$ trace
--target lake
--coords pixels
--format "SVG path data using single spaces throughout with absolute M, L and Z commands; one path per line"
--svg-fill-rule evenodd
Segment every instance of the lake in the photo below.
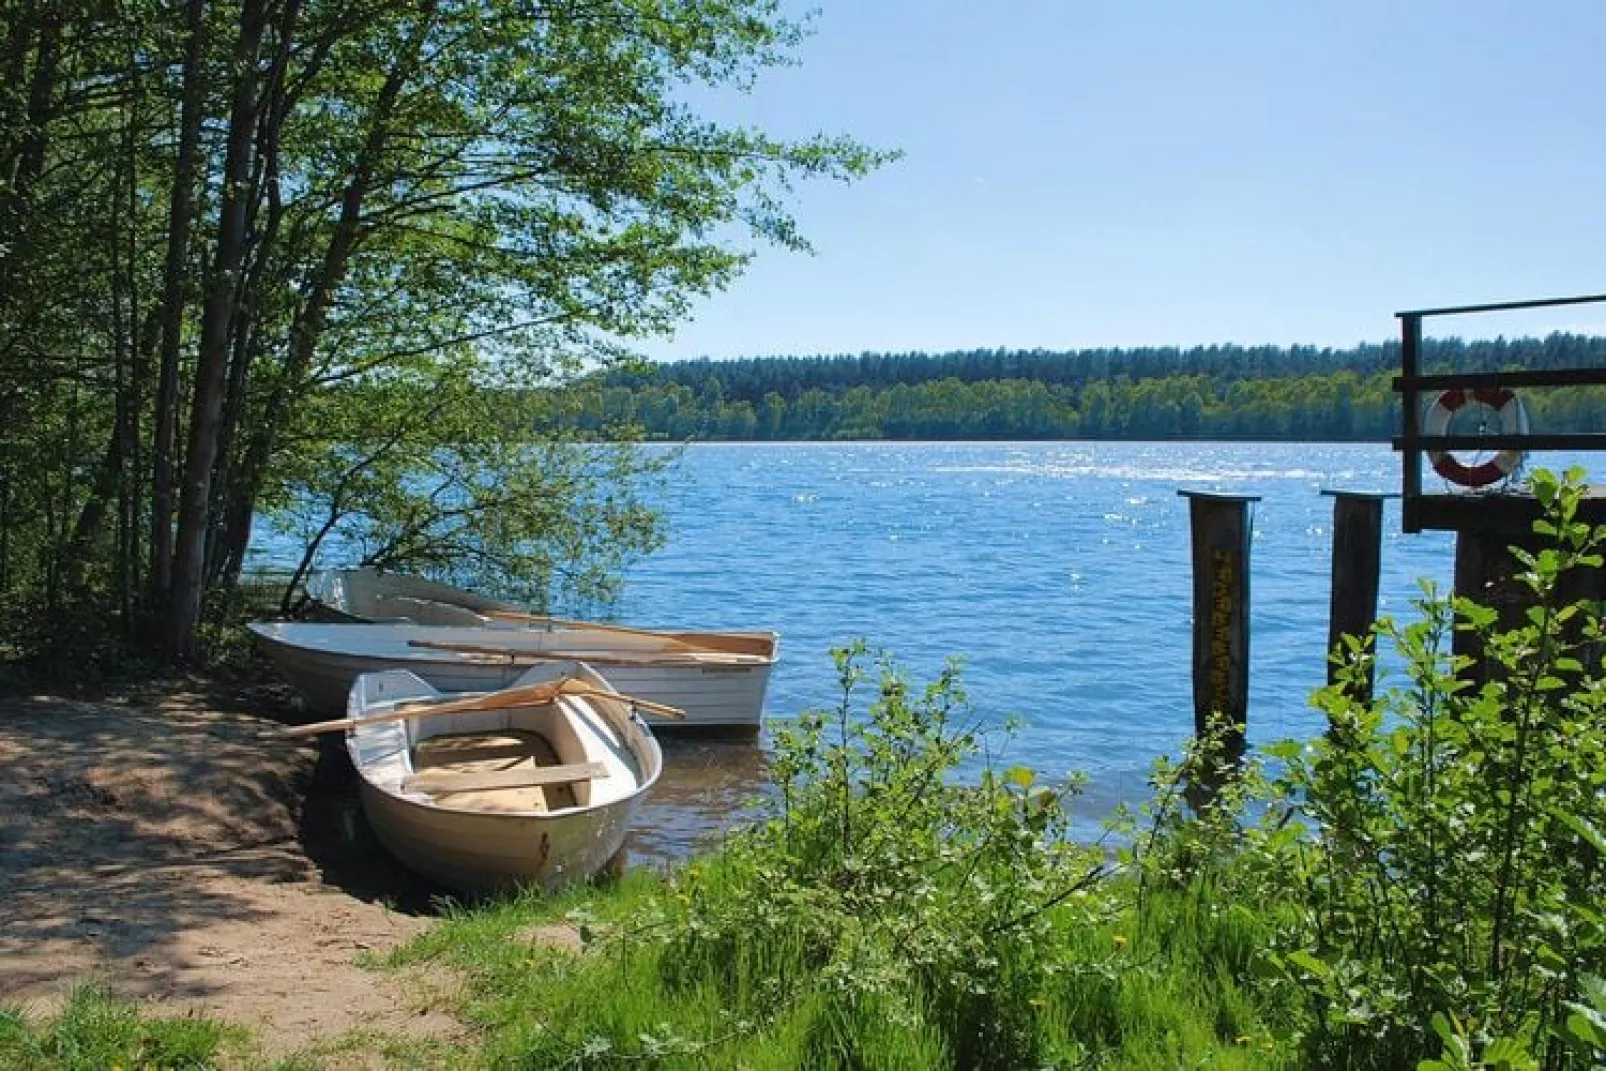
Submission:
M 1249 736 L 1252 743 L 1317 733 L 1322 721 L 1307 699 L 1324 681 L 1333 504 L 1320 490 L 1398 490 L 1399 457 L 1382 444 L 1053 443 L 941 443 L 703 444 L 687 448 L 668 501 L 669 546 L 631 569 L 617 617 L 632 623 L 776 629 L 783 638 L 766 705 L 771 720 L 835 705 L 837 685 L 829 651 L 858 637 L 892 653 L 917 684 L 930 680 L 950 655 L 964 658 L 963 680 L 977 715 L 995 726 L 1014 715 L 1025 721 L 1001 761 L 1029 765 L 1046 775 L 1085 770 L 1091 782 L 1078 812 L 1083 833 L 1118 801 L 1140 801 L 1153 758 L 1176 752 L 1192 729 L 1188 510 L 1179 488 L 1262 495 L 1253 513 Z M 763 743 L 669 741 L 665 773 L 636 840 L 637 854 L 677 856 L 719 829 L 763 785 Z M 1419 576 L 1449 584 L 1454 542 L 1448 533 L 1402 534 L 1396 502 L 1385 509 L 1380 613 L 1407 616 Z

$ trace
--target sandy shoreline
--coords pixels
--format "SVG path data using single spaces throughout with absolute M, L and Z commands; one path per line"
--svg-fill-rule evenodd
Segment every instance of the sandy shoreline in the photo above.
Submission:
M 166 1014 L 196 1010 L 256 1029 L 265 1057 L 281 1056 L 359 1029 L 401 1036 L 461 1037 L 464 1027 L 437 1009 L 440 986 L 361 969 L 353 961 L 363 952 L 383 952 L 428 927 L 434 894 L 365 838 L 349 769 L 335 747 L 286 742 L 263 712 L 282 697 L 236 694 L 183 680 L 93 700 L 40 696 L 0 698 L 0 873 L 0 1002 L 43 1014 L 55 1009 L 72 986 L 91 979 Z

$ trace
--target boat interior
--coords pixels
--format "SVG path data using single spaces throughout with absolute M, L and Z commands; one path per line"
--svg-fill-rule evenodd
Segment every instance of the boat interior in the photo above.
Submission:
M 353 758 L 375 786 L 420 802 L 455 810 L 553 814 L 602 806 L 628 796 L 657 775 L 660 760 L 649 739 L 634 726 L 623 701 L 587 696 L 561 695 L 551 702 L 489 710 L 443 714 L 361 727 L 352 734 Z M 411 673 L 391 670 L 365 686 L 364 713 L 384 713 L 401 704 L 436 698 L 440 695 Z

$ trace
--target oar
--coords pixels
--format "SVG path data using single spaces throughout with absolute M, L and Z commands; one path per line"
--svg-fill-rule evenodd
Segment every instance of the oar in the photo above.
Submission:
M 504 657 L 515 660 L 582 661 L 597 665 L 632 666 L 731 666 L 762 664 L 765 660 L 760 656 L 742 655 L 711 651 L 705 653 L 692 651 L 658 654 L 645 653 L 633 655 L 577 650 L 546 651 L 528 649 L 510 645 L 472 644 L 414 639 L 409 641 L 410 646 L 468 654 Z
M 396 707 L 385 713 L 358 719 L 345 718 L 291 727 L 284 730 L 284 736 L 297 738 L 350 728 L 358 724 L 378 724 L 425 716 L 463 712 L 483 711 L 552 702 L 566 677 L 554 680 L 448 701 L 422 702 Z
M 633 707 L 646 712 L 673 719 L 680 720 L 686 718 L 686 713 L 683 709 L 667 704 L 597 688 L 572 678 L 565 678 L 560 689 L 562 694 L 619 700 Z
M 561 694 L 615 699 L 647 712 L 675 719 L 684 719 L 685 710 L 662 703 L 603 690 L 570 677 L 451 701 L 416 703 L 380 714 L 354 719 L 349 717 L 287 728 L 282 734 L 292 739 L 349 729 L 362 725 L 380 724 L 442 714 L 484 711 L 552 702 Z
M 544 624 L 566 629 L 605 632 L 654 638 L 688 651 L 734 654 L 741 654 L 750 652 L 732 650 L 730 644 L 743 644 L 752 642 L 738 637 L 723 637 L 713 634 L 699 636 L 695 642 L 671 632 L 530 614 L 519 611 L 492 610 L 477 611 L 482 616 L 494 619 Z

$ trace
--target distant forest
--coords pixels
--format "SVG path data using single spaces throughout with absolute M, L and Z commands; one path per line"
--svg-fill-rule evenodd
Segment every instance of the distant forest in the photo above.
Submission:
M 575 398 L 565 424 L 597 435 L 622 425 L 636 425 L 652 440 L 993 439 L 1158 439 L 1385 440 L 1397 434 L 1400 417 L 1391 379 L 1398 373 L 1398 342 L 1345 349 L 1230 345 L 1053 351 L 979 350 L 938 354 L 912 353 L 667 362 L 601 375 Z M 1606 365 L 1606 338 L 1556 333 L 1547 337 L 1484 341 L 1426 340 L 1424 371 L 1488 371 Z M 1523 392 L 1536 425 L 1555 431 L 1606 430 L 1606 390 L 1560 388 Z

